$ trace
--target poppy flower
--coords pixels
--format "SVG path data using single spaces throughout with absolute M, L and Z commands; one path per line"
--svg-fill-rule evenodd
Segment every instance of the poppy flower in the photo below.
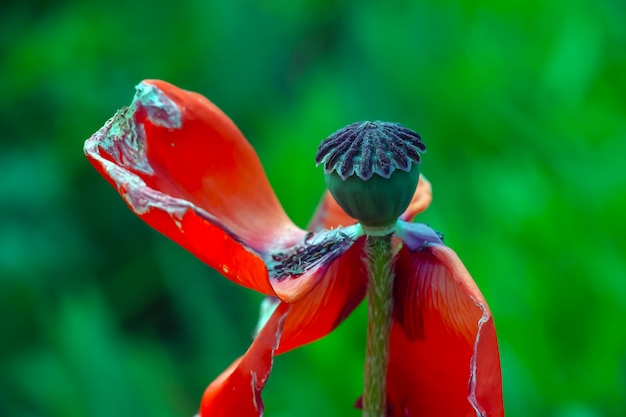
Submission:
M 362 255 L 366 238 L 360 224 L 345 213 L 328 191 L 324 195 L 307 230 L 300 229 L 288 218 L 269 184 L 256 153 L 232 121 L 205 97 L 158 80 L 139 83 L 132 105 L 121 110 L 85 143 L 85 153 L 92 164 L 117 190 L 133 212 L 157 230 L 172 239 L 233 282 L 266 295 L 265 312 L 250 348 L 208 386 L 203 396 L 198 414 L 203 417 L 236 416 L 253 417 L 263 415 L 261 392 L 269 376 L 275 356 L 321 338 L 337 327 L 364 298 L 368 282 Z M 413 217 L 427 208 L 431 200 L 431 185 L 422 175 L 406 211 L 400 215 L 394 231 L 398 241 L 394 254 L 393 314 L 386 385 L 388 417 L 503 416 L 499 354 L 493 318 L 483 296 L 456 254 L 444 245 L 440 235 L 424 224 L 409 223 Z

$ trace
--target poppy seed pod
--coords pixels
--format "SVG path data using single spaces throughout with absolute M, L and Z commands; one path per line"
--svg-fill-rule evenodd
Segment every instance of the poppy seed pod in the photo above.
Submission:
M 420 153 L 424 153 L 426 149 L 418 134 L 397 123 L 365 121 L 351 124 L 335 132 L 321 143 L 316 154 L 316 163 L 324 165 L 325 179 L 329 190 L 337 202 L 345 212 L 366 226 L 373 227 L 382 227 L 394 224 L 400 215 L 408 206 L 415 192 L 419 178 Z

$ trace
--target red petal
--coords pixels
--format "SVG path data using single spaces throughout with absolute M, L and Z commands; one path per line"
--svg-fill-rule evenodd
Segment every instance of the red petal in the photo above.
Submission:
M 348 226 L 357 222 L 357 220 L 347 215 L 334 199 L 330 192 L 326 191 L 316 210 L 312 219 L 308 226 L 308 230 L 317 231 L 342 226 Z M 432 194 L 430 182 L 421 174 L 415 193 L 409 206 L 400 217 L 401 220 L 410 221 L 418 214 L 426 210 L 432 200 Z
M 501 372 L 495 327 L 491 313 L 481 293 L 458 257 L 452 250 L 442 245 L 433 245 L 417 252 L 411 252 L 404 246 L 398 255 L 395 262 L 396 283 L 394 290 L 395 314 L 396 320 L 392 329 L 387 387 L 390 408 L 393 412 L 392 416 L 413 417 L 463 416 L 468 417 L 484 416 L 503 417 Z
M 255 152 L 230 119 L 202 95 L 182 90 L 161 81 L 146 81 L 138 86 L 138 92 L 131 106 L 119 112 L 85 144 L 85 152 L 90 161 L 119 192 L 133 211 L 153 227 L 177 242 L 236 283 L 270 295 L 276 294 L 275 288 L 271 285 L 265 264 L 258 253 L 275 246 L 285 246 L 304 238 L 305 232 L 297 228 L 286 216 L 270 186 Z M 280 295 L 289 298 L 290 290 Z
M 329 191 L 326 190 L 307 228 L 308 230 L 317 231 L 334 227 L 347 226 L 357 223 L 357 220 L 347 215 L 337 203 Z
M 263 415 L 263 403 L 261 397 L 261 392 L 270 374 L 273 362 L 274 353 L 278 345 L 286 316 L 290 306 L 286 303 L 281 302 L 270 319 L 257 336 L 245 355 L 238 359 L 214 381 L 206 388 L 200 407 L 200 417 L 259 417 Z
M 362 259 L 364 238 L 363 236 L 345 253 L 331 264 L 325 275 L 316 287 L 298 302 L 292 305 L 284 326 L 282 338 L 277 353 L 282 353 L 300 346 L 314 341 L 326 335 L 339 325 L 354 309 L 364 299 L 367 282 L 367 277 Z
M 140 177 L 150 187 L 168 196 L 184 199 L 218 219 L 229 230 L 256 249 L 264 247 L 286 229 L 295 227 L 284 212 L 267 179 L 256 153 L 231 120 L 212 103 L 201 95 L 183 90 L 162 81 L 145 81 L 138 86 L 138 92 L 131 107 L 114 118 L 112 129 L 104 140 L 98 141 L 99 149 L 92 149 L 108 160 Z
M 366 276 L 363 269 L 362 254 L 364 238 L 360 239 L 330 265 L 320 283 L 301 300 L 293 304 L 276 301 L 275 310 L 271 313 L 267 322 L 262 324 L 261 329 L 254 342 L 246 354 L 235 362 L 207 388 L 201 403 L 200 417 L 240 416 L 245 417 L 262 416 L 263 406 L 260 394 L 270 373 L 274 354 L 282 353 L 318 339 L 326 335 L 342 322 L 362 300 L 365 294 Z
M 419 182 L 411 202 L 409 206 L 400 217 L 401 220 L 410 222 L 418 214 L 426 210 L 429 206 L 432 200 L 432 188 L 430 182 L 422 175 L 420 175 Z

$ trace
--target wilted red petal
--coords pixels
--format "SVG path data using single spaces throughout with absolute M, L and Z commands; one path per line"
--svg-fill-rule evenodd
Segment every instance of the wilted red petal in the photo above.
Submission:
M 85 152 L 90 161 L 119 192 L 133 211 L 151 225 L 238 284 L 292 301 L 300 297 L 316 284 L 320 274 L 300 278 L 296 281 L 285 279 L 270 281 L 266 264 L 262 258 L 277 248 L 289 247 L 305 239 L 306 232 L 297 228 L 286 216 L 270 186 L 255 152 L 229 118 L 203 96 L 183 90 L 161 81 L 146 81 L 138 86 L 138 92 L 130 107 L 119 112 L 99 131 L 85 143 Z
M 503 417 L 501 373 L 496 334 L 493 319 L 487 304 L 478 288 L 454 251 L 442 245 L 434 244 L 416 252 L 410 252 L 406 247 L 402 248 L 396 259 L 395 265 L 396 283 L 394 287 L 395 318 L 390 341 L 390 357 L 387 387 L 390 408 L 394 417 L 438 417 L 442 416 L 475 417 Z
M 364 238 L 363 236 L 346 252 L 332 263 L 317 286 L 299 301 L 293 304 L 285 322 L 281 341 L 277 353 L 282 353 L 300 346 L 314 341 L 328 334 L 344 320 L 364 298 L 367 283 L 367 279 L 362 258 Z
M 263 405 L 261 393 L 271 371 L 274 353 L 278 346 L 284 322 L 290 306 L 286 303 L 280 302 L 270 319 L 261 330 L 244 356 L 238 359 L 214 381 L 206 388 L 200 407 L 200 417 L 259 417 L 263 415 Z
M 348 226 L 357 222 L 357 220 L 347 215 L 337 203 L 329 191 L 326 191 L 323 196 L 308 227 L 308 230 L 317 231 L 342 226 Z M 429 206 L 432 199 L 432 191 L 430 182 L 421 174 L 415 193 L 409 206 L 400 217 L 401 220 L 410 221 L 418 214 L 425 210 Z
M 347 215 L 337 203 L 334 198 L 327 189 L 316 209 L 313 217 L 307 227 L 308 230 L 317 231 L 333 227 L 346 226 L 354 224 L 358 221 L 357 220 Z
M 432 188 L 430 182 L 422 175 L 420 175 L 419 182 L 411 202 L 409 206 L 400 217 L 401 220 L 410 222 L 418 214 L 426 210 L 432 201 Z
M 263 405 L 260 394 L 270 372 L 274 354 L 279 354 L 316 340 L 326 335 L 342 322 L 363 299 L 367 281 L 363 269 L 362 254 L 364 238 L 362 237 L 330 265 L 320 283 L 301 300 L 292 305 L 274 298 L 265 306 L 269 309 L 267 322 L 261 323 L 260 330 L 253 344 L 244 356 L 236 361 L 206 389 L 202 402 L 200 416 L 205 417 L 233 416 L 254 417 L 260 416 L 263 410 Z

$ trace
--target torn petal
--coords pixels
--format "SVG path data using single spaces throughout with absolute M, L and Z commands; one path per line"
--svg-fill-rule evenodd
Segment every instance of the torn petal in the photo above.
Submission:
M 186 200 L 172 197 L 148 186 L 142 178 L 130 171 L 102 157 L 98 152 L 97 142 L 104 136 L 110 127 L 110 121 L 88 142 L 86 152 L 94 151 L 89 156 L 93 164 L 114 186 L 132 210 L 147 223 L 195 255 L 202 261 L 216 269 L 225 276 L 238 284 L 269 295 L 276 295 L 270 283 L 265 264 L 260 256 L 242 242 L 216 219 Z
M 289 304 L 281 302 L 276 308 L 270 319 L 259 333 L 246 353 L 236 361 L 205 389 L 200 408 L 200 417 L 230 417 L 235 415 L 242 417 L 262 417 L 264 408 L 261 393 L 265 385 L 272 369 L 274 353 L 278 346 L 283 328 L 284 322 L 289 310 Z
M 390 340 L 390 357 L 387 386 L 391 416 L 408 416 L 431 417 L 446 415 L 456 416 L 503 417 L 501 372 L 496 334 L 492 316 L 487 304 L 479 290 L 460 260 L 452 250 L 440 244 L 432 244 L 412 253 L 406 245 L 400 251 L 395 261 L 394 310 L 395 319 Z
M 200 417 L 218 417 L 235 415 L 245 417 L 258 417 L 262 415 L 263 405 L 260 394 L 270 372 L 273 356 L 314 341 L 326 335 L 343 321 L 364 298 L 367 281 L 362 260 L 364 238 L 362 236 L 326 268 L 322 281 L 299 301 L 289 304 L 272 297 L 265 298 L 262 304 L 257 337 L 246 354 L 235 362 L 206 389 L 200 411 Z
M 92 164 L 116 189 L 135 213 L 153 227 L 172 239 L 235 282 L 269 295 L 276 295 L 260 252 L 269 250 L 276 245 L 285 246 L 304 238 L 306 232 L 298 228 L 288 219 L 271 188 L 255 152 L 231 120 L 212 103 L 201 95 L 183 90 L 162 81 L 144 81 L 137 88 L 137 93 L 130 107 L 120 111 L 85 143 L 85 153 Z
M 207 99 L 199 94 L 183 90 L 163 81 L 149 80 L 137 85 L 137 92 L 131 105 L 116 114 L 106 134 L 92 137 L 84 146 L 88 157 L 115 186 L 127 178 L 110 177 L 99 167 L 104 159 L 141 178 L 147 186 L 167 196 L 185 200 L 216 218 L 229 230 L 257 250 L 287 230 L 295 227 L 285 214 L 270 185 L 255 151 L 230 119 Z

